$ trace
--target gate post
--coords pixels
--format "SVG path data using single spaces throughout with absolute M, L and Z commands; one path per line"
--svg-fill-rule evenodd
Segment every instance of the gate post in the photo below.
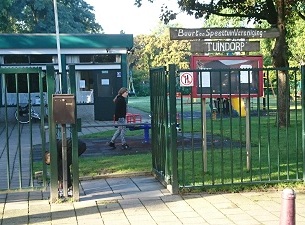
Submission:
M 50 198 L 52 203 L 56 203 L 58 196 L 58 156 L 56 140 L 56 126 L 54 122 L 53 115 L 53 106 L 52 95 L 55 91 L 55 83 L 54 70 L 53 66 L 47 65 L 46 74 L 47 75 L 46 79 L 47 83 L 48 103 L 48 115 L 49 137 L 49 148 L 51 160 L 50 167 Z
M 72 143 L 72 162 L 73 190 L 73 200 L 75 201 L 79 201 L 79 167 L 78 146 L 78 125 L 81 126 L 80 124 L 76 123 L 72 124 L 71 123 Z M 71 94 L 75 95 L 75 110 L 74 112 L 75 118 L 77 121 L 77 109 L 76 88 L 75 69 L 75 65 L 70 65 L 69 67 L 69 71 Z
M 170 122 L 170 138 L 171 164 L 170 162 L 171 168 L 171 177 L 172 193 L 174 194 L 178 194 L 179 189 L 178 182 L 178 164 L 177 159 L 178 161 L 177 148 L 177 131 L 176 127 L 177 121 L 176 122 L 177 117 L 176 108 L 176 67 L 174 64 L 170 64 L 169 67 L 169 110 L 170 118 L 169 116 Z
M 301 98 L 302 116 L 302 140 L 303 158 L 303 181 L 305 178 L 305 92 L 304 94 L 305 86 L 305 65 L 302 65 L 301 68 Z

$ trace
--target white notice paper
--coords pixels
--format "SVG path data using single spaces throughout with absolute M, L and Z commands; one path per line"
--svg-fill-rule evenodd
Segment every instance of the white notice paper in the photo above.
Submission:
M 199 75 L 198 79 L 199 81 L 199 87 L 210 87 L 210 72 L 200 72 Z
M 248 71 L 240 71 L 240 83 L 252 83 L 252 71 L 250 70 L 246 70 Z M 241 69 L 248 68 L 246 69 L 251 68 L 252 68 L 252 65 L 241 65 L 240 67 Z
M 101 79 L 101 85 L 109 85 L 110 81 L 109 83 L 109 79 Z

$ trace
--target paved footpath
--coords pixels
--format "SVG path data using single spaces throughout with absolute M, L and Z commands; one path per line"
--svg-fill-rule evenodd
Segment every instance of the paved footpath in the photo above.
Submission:
M 122 225 L 134 225 L 138 224 L 153 225 L 203 224 L 212 225 L 278 225 L 280 220 L 281 208 L 281 192 L 276 191 L 264 192 L 256 192 L 212 194 L 203 193 L 180 195 L 171 195 L 154 177 L 148 176 L 137 176 L 131 177 L 111 178 L 81 181 L 80 202 L 49 203 L 49 191 L 42 191 L 17 193 L 1 194 L 0 199 L 1 225 L 26 224 L 64 224 L 79 225 L 83 224 Z M 305 224 L 305 193 L 296 193 L 296 224 Z
M 139 224 L 152 225 L 176 225 L 183 224 L 190 225 L 194 224 L 221 225 L 279 225 L 281 210 L 281 191 L 212 194 L 202 193 L 179 195 L 173 195 L 152 176 L 131 176 L 133 177 L 106 178 L 87 180 L 82 180 L 80 184 L 80 202 L 50 203 L 49 199 L 50 195 L 49 190 L 42 191 L 0 193 L 0 225 L 43 224 L 64 224 L 79 225 L 83 224 L 120 225 L 135 225 Z M 5 142 L 0 142 L 1 155 L 0 160 L 0 168 L 3 174 L 0 178 L 0 186 L 6 187 L 7 183 L 6 163 L 7 159 L 6 152 L 10 153 L 10 159 L 15 159 L 11 164 L 12 175 L 11 180 L 12 187 L 19 186 L 19 178 L 18 155 L 22 152 L 24 183 L 28 183 L 29 177 L 27 176 L 29 169 L 26 165 L 29 155 L 29 143 L 22 139 L 22 151 L 18 152 L 18 143 L 12 131 L 20 126 L 11 126 L 6 130 L 1 126 L 0 139 L 4 141 L 8 133 L 10 152 L 6 151 Z M 305 224 L 305 193 L 296 193 L 296 225 Z M 94 126 L 88 126 L 81 131 L 84 134 L 93 132 Z M 40 131 L 36 125 L 33 137 L 39 136 Z M 23 133 L 28 133 L 28 126 L 21 127 Z M 33 142 L 41 141 L 35 138 Z M 98 129 L 106 129 L 104 126 Z

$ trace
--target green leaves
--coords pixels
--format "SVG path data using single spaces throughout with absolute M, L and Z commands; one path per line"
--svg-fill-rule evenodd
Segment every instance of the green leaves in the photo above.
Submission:
M 0 31 L 12 33 L 55 33 L 54 10 L 53 0 L 2 0 L 0 3 Z M 95 22 L 95 15 L 93 12 L 93 7 L 89 5 L 83 0 L 57 0 L 58 16 L 60 33 L 95 33 L 102 32 L 102 26 Z

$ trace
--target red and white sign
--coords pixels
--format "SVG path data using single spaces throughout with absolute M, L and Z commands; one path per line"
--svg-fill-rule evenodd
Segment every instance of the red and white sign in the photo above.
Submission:
M 183 87 L 189 87 L 194 85 L 194 77 L 193 72 L 181 72 L 180 75 L 180 86 Z

